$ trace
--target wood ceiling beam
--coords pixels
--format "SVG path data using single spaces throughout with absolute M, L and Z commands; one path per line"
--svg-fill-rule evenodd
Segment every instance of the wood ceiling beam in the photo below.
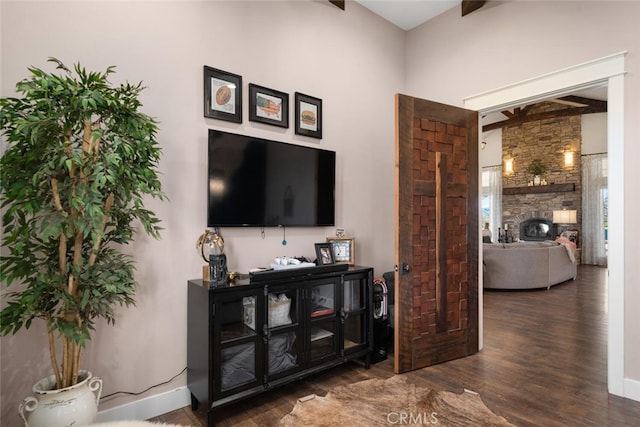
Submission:
M 341 9 L 344 10 L 345 10 L 345 0 L 329 0 L 329 2 Z
M 548 111 L 529 115 L 520 111 L 520 114 L 506 120 L 489 124 L 482 126 L 482 131 L 484 132 L 509 126 L 519 125 L 531 121 L 579 115 L 606 112 L 607 110 L 605 100 L 604 109 L 602 105 L 595 106 L 575 107 L 552 111 Z
M 568 95 L 570 96 L 566 96 L 558 98 L 560 100 L 571 102 L 602 109 L 604 113 L 607 109 L 607 101 L 605 101 L 594 99 L 576 96 Z
M 533 106 L 533 104 L 529 104 L 531 105 L 527 105 L 522 108 L 521 108 L 520 112 L 522 116 L 526 115 Z
M 464 16 L 475 11 L 476 10 L 482 7 L 486 2 L 485 0 L 462 0 L 461 5 L 461 16 Z

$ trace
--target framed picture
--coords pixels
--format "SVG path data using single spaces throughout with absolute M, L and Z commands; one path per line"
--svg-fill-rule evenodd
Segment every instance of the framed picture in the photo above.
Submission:
M 206 66 L 204 66 L 204 116 L 206 117 L 229 121 L 238 123 L 242 123 L 242 77 L 238 75 Z
M 335 264 L 335 261 L 332 247 L 330 243 L 316 243 L 315 248 L 317 260 L 317 265 L 328 265 Z
M 331 244 L 334 256 L 335 263 L 340 264 L 342 263 L 351 265 L 355 265 L 355 239 L 347 237 L 327 237 L 327 242 Z
M 249 120 L 287 128 L 289 127 L 289 95 L 286 93 L 249 83 Z
M 297 92 L 295 92 L 295 133 L 301 135 L 322 139 L 322 100 L 314 97 Z

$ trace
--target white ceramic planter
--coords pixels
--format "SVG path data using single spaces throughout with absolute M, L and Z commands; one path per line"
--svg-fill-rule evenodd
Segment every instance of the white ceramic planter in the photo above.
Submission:
M 102 379 L 95 377 L 88 371 L 80 371 L 79 376 L 81 380 L 78 384 L 63 389 L 55 390 L 55 376 L 52 375 L 41 380 L 34 385 L 32 389 L 35 396 L 26 397 L 19 407 L 19 413 L 24 422 L 25 427 L 72 427 L 85 426 L 95 422 L 99 400 L 102 390 Z

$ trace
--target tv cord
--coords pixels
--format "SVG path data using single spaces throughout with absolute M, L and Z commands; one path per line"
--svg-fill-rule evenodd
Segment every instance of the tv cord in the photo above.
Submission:
M 130 395 L 137 396 L 143 394 L 152 389 L 159 386 L 164 385 L 169 383 L 182 374 L 187 371 L 187 367 L 184 367 L 180 372 L 172 377 L 168 380 L 151 386 L 142 391 L 137 392 L 123 391 L 119 391 L 108 394 L 101 397 L 101 401 L 121 394 L 126 395 Z

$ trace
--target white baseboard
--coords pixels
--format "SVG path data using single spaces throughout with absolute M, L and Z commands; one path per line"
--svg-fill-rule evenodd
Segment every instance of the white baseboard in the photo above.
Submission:
M 640 381 L 624 378 L 624 389 L 625 397 L 640 402 Z
M 191 400 L 190 393 L 187 387 L 183 386 L 170 391 L 145 398 L 126 404 L 99 412 L 97 416 L 97 422 L 104 422 L 128 420 L 145 420 L 191 405 Z

